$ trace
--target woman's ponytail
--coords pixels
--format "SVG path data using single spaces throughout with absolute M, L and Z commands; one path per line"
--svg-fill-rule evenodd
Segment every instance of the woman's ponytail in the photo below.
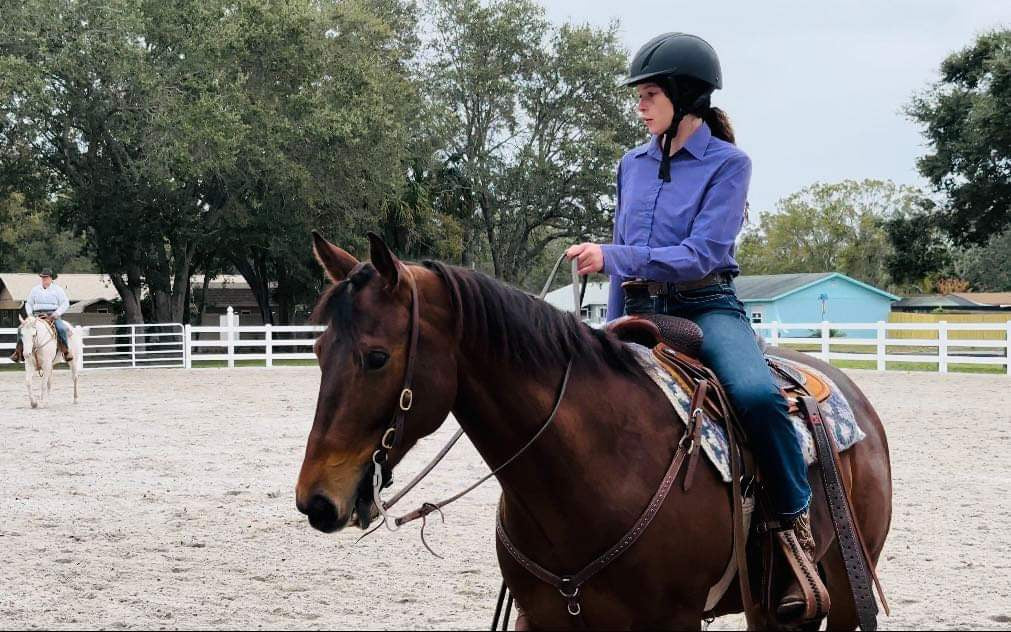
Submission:
M 702 117 L 705 122 L 709 127 L 713 136 L 735 145 L 735 136 L 733 128 L 727 113 L 721 109 L 716 107 L 710 107 Z

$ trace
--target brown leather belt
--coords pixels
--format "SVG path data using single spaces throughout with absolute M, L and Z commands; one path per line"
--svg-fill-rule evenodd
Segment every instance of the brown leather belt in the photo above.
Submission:
M 728 272 L 716 272 L 696 281 L 674 283 L 651 281 L 640 279 L 636 279 L 624 282 L 621 287 L 627 292 L 647 292 L 652 297 L 668 295 L 678 291 L 689 291 L 721 283 L 730 283 L 734 276 Z

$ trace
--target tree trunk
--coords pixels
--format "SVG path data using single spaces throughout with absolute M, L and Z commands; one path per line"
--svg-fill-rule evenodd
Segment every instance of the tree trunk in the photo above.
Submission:
M 191 264 L 194 250 L 191 244 L 176 243 L 173 249 L 173 259 L 174 269 L 171 302 L 171 322 L 183 323 L 188 310 L 188 301 L 190 282 Z
M 274 324 L 270 308 L 270 302 L 269 283 L 266 277 L 264 262 L 252 253 L 252 261 L 245 257 L 234 257 L 232 261 L 249 286 L 257 301 L 263 324 Z
M 144 324 L 144 318 L 140 303 L 141 285 L 139 272 L 131 267 L 126 273 L 126 279 L 124 280 L 122 274 L 117 272 L 110 272 L 109 276 L 123 303 L 127 324 Z

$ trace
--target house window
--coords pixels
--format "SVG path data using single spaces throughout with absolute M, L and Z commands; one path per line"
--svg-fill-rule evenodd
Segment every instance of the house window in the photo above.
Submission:
M 763 322 L 763 313 L 760 311 L 751 311 L 751 322 L 754 324 L 759 324 Z
M 104 307 L 100 307 L 96 309 L 96 313 L 103 314 L 108 314 L 109 312 L 108 308 Z

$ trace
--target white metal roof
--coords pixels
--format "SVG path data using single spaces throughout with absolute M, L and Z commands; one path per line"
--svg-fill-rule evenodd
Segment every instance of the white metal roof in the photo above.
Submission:
M 118 293 L 107 275 L 101 274 L 60 274 L 54 282 L 64 289 L 72 302 L 98 299 L 113 300 L 118 298 Z M 0 273 L 0 280 L 3 284 L 3 289 L 0 293 L 0 302 L 4 303 L 13 302 L 19 305 L 26 299 L 32 288 L 41 283 L 38 274 L 28 273 Z

